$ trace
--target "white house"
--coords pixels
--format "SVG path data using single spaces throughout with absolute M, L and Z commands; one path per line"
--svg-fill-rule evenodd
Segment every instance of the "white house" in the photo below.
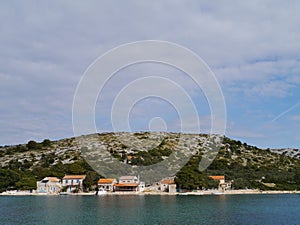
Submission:
M 136 176 L 121 176 L 119 179 L 119 184 L 128 183 L 139 183 L 139 178 Z
M 162 180 L 159 182 L 160 188 L 159 186 L 160 191 L 164 192 L 176 192 L 176 185 L 174 179 L 175 178 L 166 178 Z M 174 190 L 175 188 L 175 191 Z
M 85 179 L 86 175 L 65 175 L 62 179 L 62 185 L 63 187 L 67 187 L 67 192 L 72 192 L 76 190 L 82 190 L 83 180 Z
M 220 185 L 225 183 L 225 176 L 220 175 L 222 176 L 217 175 L 219 176 L 209 176 L 211 179 L 219 181 L 219 183 Z
M 145 184 L 144 182 L 140 182 L 138 177 L 136 176 L 122 176 L 119 178 L 119 182 L 114 185 L 115 191 L 129 191 L 134 192 L 143 191 L 145 188 Z
M 214 180 L 220 181 L 219 182 L 219 189 L 226 190 L 231 188 L 231 182 L 226 182 L 225 180 L 225 176 L 208 176 Z
M 117 180 L 113 178 L 101 178 L 100 180 L 99 178 L 98 184 L 98 188 L 101 189 L 112 192 L 113 190 L 114 192 L 114 184 L 117 183 Z
M 56 194 L 60 192 L 62 187 L 61 180 L 56 177 L 46 177 L 42 180 L 37 182 L 37 188 L 36 192 L 39 193 Z
M 143 192 L 145 189 L 145 182 L 140 182 L 138 187 L 138 191 Z
M 175 183 L 173 184 L 169 184 L 168 188 L 168 192 L 171 193 L 176 193 L 177 191 L 177 187 Z

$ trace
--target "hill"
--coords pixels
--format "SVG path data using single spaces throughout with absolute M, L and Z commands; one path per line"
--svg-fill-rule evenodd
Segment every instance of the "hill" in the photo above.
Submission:
M 269 149 L 265 150 L 225 137 L 217 145 L 219 151 L 211 165 L 205 171 L 199 172 L 199 163 L 207 154 L 211 147 L 211 136 L 203 134 L 154 133 L 141 132 L 132 134 L 124 133 L 106 133 L 83 136 L 88 140 L 85 145 L 78 145 L 77 138 L 64 139 L 57 141 L 44 140 L 41 144 L 31 140 L 26 144 L 0 147 L 0 191 L 12 189 L 35 189 L 37 181 L 47 176 L 56 176 L 61 178 L 66 174 L 86 174 L 87 177 L 84 184 L 86 188 L 92 188 L 102 174 L 97 174 L 85 159 L 87 153 L 92 154 L 89 150 L 93 148 L 101 148 L 118 160 L 133 167 L 151 165 L 162 161 L 168 158 L 179 144 L 188 149 L 186 146 L 192 146 L 192 156 L 176 174 L 175 181 L 181 189 L 212 188 L 216 186 L 215 182 L 208 177 L 212 175 L 225 175 L 227 181 L 232 181 L 232 187 L 236 189 L 249 188 L 258 188 L 264 190 L 300 190 L 300 160 L 286 154 L 279 154 Z M 125 140 L 135 147 L 129 147 L 120 140 Z M 158 140 L 160 144 L 157 146 L 153 145 Z M 132 141 L 131 136 L 135 137 Z M 147 144 L 145 150 L 145 141 Z
M 295 158 L 300 159 L 300 151 L 299 149 L 289 148 L 283 148 L 279 149 L 271 149 L 269 150 L 275 153 L 282 154 L 290 157 L 294 157 Z

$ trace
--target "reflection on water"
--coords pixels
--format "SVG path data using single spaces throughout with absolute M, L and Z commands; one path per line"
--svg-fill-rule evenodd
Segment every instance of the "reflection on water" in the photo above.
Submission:
M 299 213 L 300 209 L 300 195 L 292 195 L 235 195 L 201 196 L 157 196 L 143 195 L 137 196 L 131 195 L 111 196 L 113 195 L 101 196 L 21 196 L 16 197 L 10 196 L 0 196 L 0 203 L 1 224 L 294 224 L 300 221 L 300 217 Z

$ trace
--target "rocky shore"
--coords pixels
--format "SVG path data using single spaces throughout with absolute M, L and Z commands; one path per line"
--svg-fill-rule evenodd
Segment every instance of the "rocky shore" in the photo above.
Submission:
M 247 189 L 242 189 L 240 190 L 227 190 L 223 192 L 223 191 L 212 190 L 200 191 L 183 192 L 181 193 L 177 192 L 173 193 L 165 192 L 153 192 L 155 191 L 147 192 L 108 192 L 104 195 L 230 195 L 251 194 L 300 194 L 300 191 L 281 191 L 277 190 L 271 191 L 266 191 Z M 1 193 L 0 192 L 0 196 L 47 196 L 68 195 L 73 195 L 77 196 L 78 195 L 83 196 L 92 195 L 96 195 L 96 192 L 91 192 L 85 193 L 87 192 L 77 193 L 67 193 L 55 194 L 39 193 L 27 191 L 21 191 L 11 190 L 13 191 L 8 191 Z

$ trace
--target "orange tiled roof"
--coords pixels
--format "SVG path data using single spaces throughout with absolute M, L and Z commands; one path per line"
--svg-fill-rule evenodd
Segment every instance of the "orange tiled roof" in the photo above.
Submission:
M 225 180 L 225 176 L 208 176 L 211 178 L 215 180 Z
M 98 183 L 103 184 L 112 183 L 116 180 L 112 178 L 102 178 L 100 179 L 99 179 Z
M 160 183 L 165 184 L 174 184 L 175 183 L 174 179 L 167 179 L 165 180 L 164 180 Z
M 66 175 L 62 178 L 65 179 L 85 179 L 86 175 Z
M 128 157 L 127 155 L 127 159 L 138 158 L 137 156 L 133 156 L 129 155 Z
M 122 184 L 116 183 L 118 184 L 114 184 L 114 186 L 119 187 L 136 187 L 140 184 L 134 183 L 126 183 Z

